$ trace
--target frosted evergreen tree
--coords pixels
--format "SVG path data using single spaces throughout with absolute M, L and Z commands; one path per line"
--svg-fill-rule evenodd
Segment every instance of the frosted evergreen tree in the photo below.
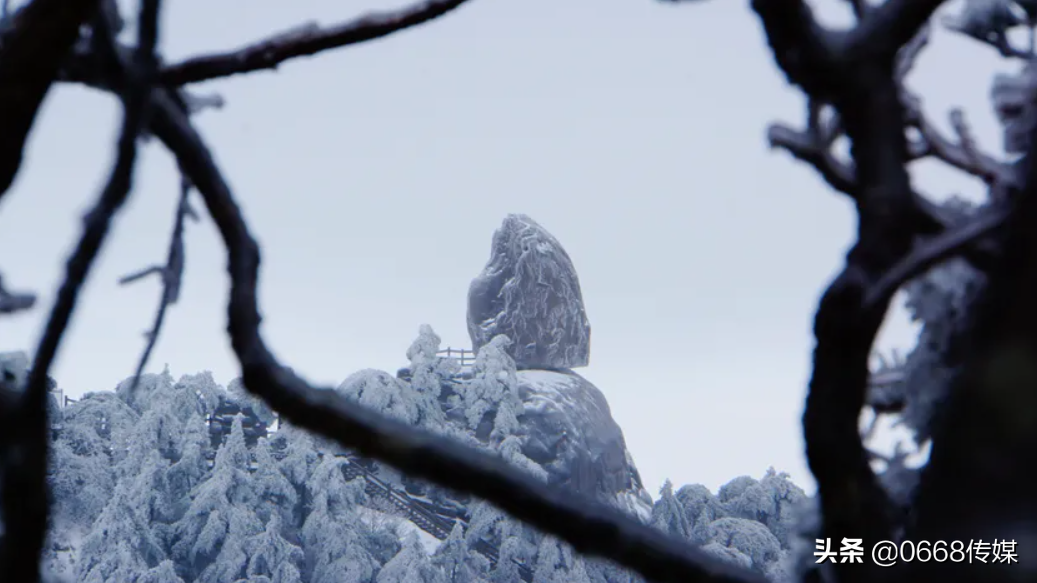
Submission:
M 244 384 L 241 378 L 234 378 L 228 385 L 226 391 L 231 400 L 239 406 L 243 410 L 247 408 L 251 410 L 258 420 L 270 427 L 275 423 L 277 417 L 273 410 L 261 399 L 250 393 Z
M 726 517 L 715 521 L 709 525 L 711 544 L 719 544 L 738 551 L 749 558 L 751 567 L 763 573 L 770 564 L 782 558 L 781 545 L 771 532 L 761 522 L 740 518 Z
M 272 455 L 271 446 L 268 439 L 260 439 L 254 449 L 255 455 L 255 471 L 252 476 L 256 496 L 258 502 L 255 511 L 261 520 L 268 522 L 272 515 L 278 515 L 282 521 L 291 524 L 298 501 L 298 492 L 282 471 L 279 465 Z
M 130 541 L 126 538 L 120 537 L 119 541 L 113 544 L 107 552 L 96 554 L 87 552 L 88 567 L 83 567 L 81 562 L 74 580 L 83 583 L 112 583 L 124 581 L 134 581 L 140 574 L 149 570 L 148 566 L 142 559 L 136 549 L 132 548 Z
M 509 435 L 502 440 L 499 446 L 499 452 L 502 458 L 510 464 L 543 481 L 548 481 L 549 475 L 547 471 L 539 464 L 524 454 L 522 450 L 523 445 L 522 438 L 517 435 Z
M 110 442 L 98 433 L 94 420 L 84 415 L 76 415 L 74 409 L 65 419 L 58 435 L 52 446 L 50 480 L 54 505 L 54 521 L 61 523 L 66 527 L 71 526 L 86 527 L 94 521 L 106 505 L 115 486 L 114 468 L 111 461 Z
M 471 546 L 479 540 L 486 540 L 494 544 L 499 545 L 501 537 L 507 518 L 498 508 L 487 502 L 479 500 L 472 503 L 469 508 L 468 528 L 465 533 L 466 539 Z
M 519 394 L 516 366 L 507 349 L 511 341 L 501 334 L 479 349 L 473 368 L 473 378 L 465 382 L 459 390 L 465 419 L 469 427 L 486 446 L 511 464 L 542 480 L 548 480 L 548 473 L 538 464 L 523 453 L 523 430 L 519 420 L 524 411 L 524 405 Z
M 191 500 L 191 493 L 205 478 L 210 470 L 206 455 L 211 449 L 208 428 L 203 417 L 196 413 L 185 421 L 179 441 L 178 449 L 181 456 L 168 468 L 167 479 L 171 502 L 174 507 L 174 513 L 179 517 L 185 512 Z
M 127 573 L 134 577 L 167 559 L 163 543 L 156 534 L 153 522 L 157 514 L 157 495 L 152 488 L 155 482 L 164 471 L 165 461 L 155 451 L 142 465 L 137 479 L 125 478 L 118 482 L 109 502 L 105 507 L 82 544 L 76 569 L 76 580 L 86 583 L 104 583 L 133 579 L 125 578 Z
M 418 338 L 409 347 L 406 355 L 409 361 L 410 378 L 409 383 L 417 395 L 421 411 L 426 415 L 423 419 L 425 426 L 442 428 L 446 426 L 446 420 L 439 401 L 444 381 L 452 377 L 458 370 L 459 366 L 455 360 L 438 356 L 441 344 L 441 339 L 428 324 L 420 325 Z
M 301 527 L 305 518 L 305 510 L 311 506 L 310 494 L 307 485 L 313 472 L 316 468 L 320 461 L 313 437 L 309 433 L 290 424 L 282 422 L 276 435 L 272 440 L 274 445 L 281 450 L 283 458 L 278 461 L 277 467 L 293 487 L 296 493 L 296 503 L 292 511 L 290 520 L 285 520 L 286 524 L 294 528 Z
M 372 369 L 366 369 L 350 375 L 337 389 L 344 396 L 367 408 L 377 411 L 408 424 L 424 426 L 429 423 L 436 424 L 437 417 L 442 421 L 442 412 L 437 402 L 432 402 L 405 381 L 392 376 L 385 372 Z
M 652 512 L 651 525 L 666 533 L 684 539 L 692 540 L 692 527 L 684 508 L 673 492 L 673 483 L 667 479 L 660 491 L 660 497 L 654 506 Z
M 559 546 L 558 540 L 550 536 L 544 536 L 541 541 L 537 551 L 537 555 L 535 565 L 533 572 L 533 579 L 531 583 L 560 583 L 562 582 L 558 579 L 564 575 L 562 560 L 562 552 Z
M 327 454 L 315 470 L 307 486 L 312 498 L 310 511 L 302 527 L 301 531 L 307 566 L 304 576 L 308 574 L 308 583 L 369 583 L 380 566 L 367 550 L 364 539 L 367 529 L 357 515 L 355 508 L 365 500 L 363 480 L 345 481 L 341 468 L 343 461 Z
M 789 480 L 788 474 L 777 472 L 771 467 L 760 481 L 747 476 L 737 478 L 723 487 L 720 493 L 721 503 L 727 515 L 757 521 L 768 528 L 785 550 L 789 547 L 790 537 L 798 517 L 797 509 L 803 504 L 806 498 L 805 492 Z M 737 487 L 728 487 L 737 482 Z
M 482 583 L 485 581 L 480 574 L 486 570 L 486 560 L 471 550 L 465 535 L 463 526 L 458 522 L 454 526 L 450 534 L 439 546 L 432 557 L 432 563 L 440 568 L 444 576 L 446 583 Z
M 707 544 L 709 540 L 708 526 L 711 522 L 728 515 L 722 504 L 710 490 L 701 484 L 683 486 L 678 491 L 676 497 L 680 501 L 691 524 L 690 540 L 696 544 Z
M 497 410 L 500 403 L 507 400 L 512 406 L 508 408 L 516 418 L 514 399 L 518 399 L 516 370 L 514 361 L 506 350 L 512 341 L 501 334 L 479 349 L 473 368 L 473 378 L 464 384 L 461 394 L 464 404 L 465 416 L 470 429 L 477 429 L 487 414 Z M 509 422 L 506 412 L 501 421 L 502 431 Z M 497 423 L 495 419 L 491 429 L 497 429 Z
M 246 574 L 250 581 L 264 578 L 271 583 L 300 583 L 302 579 L 300 569 L 304 557 L 302 549 L 285 539 L 282 533 L 282 523 L 278 514 L 274 513 L 270 517 L 263 531 L 249 539 L 247 546 L 249 558 Z
M 586 567 L 586 561 L 581 557 L 577 556 L 573 557 L 572 564 L 568 574 L 564 578 L 564 583 L 591 583 L 591 578 Z
M 275 443 L 279 443 L 283 453 L 283 457 L 278 463 L 278 467 L 292 485 L 299 489 L 305 489 L 307 482 L 320 461 L 314 438 L 308 432 L 288 423 L 282 422 L 279 431 L 274 439 Z
M 118 384 L 115 390 L 117 396 L 138 413 L 142 413 L 149 408 L 156 396 L 169 396 L 172 391 L 174 380 L 167 365 L 161 374 L 142 374 L 134 389 L 134 377 L 129 377 Z
M 184 411 L 196 411 L 204 415 L 212 414 L 219 405 L 220 400 L 227 397 L 227 392 L 219 385 L 214 380 L 211 372 L 205 372 L 181 376 L 174 387 L 174 392 L 185 407 Z
M 500 540 L 498 560 L 491 574 L 490 579 L 493 583 L 512 583 L 521 581 L 521 575 L 519 569 L 519 564 L 525 564 L 529 558 L 525 542 L 522 537 L 520 525 L 513 520 L 501 521 L 502 530 L 498 538 Z
M 212 472 L 193 490 L 188 508 L 174 527 L 172 552 L 178 566 L 184 570 L 184 579 L 195 579 L 200 583 L 232 583 L 243 576 L 247 562 L 244 540 L 262 531 L 263 526 L 253 510 L 257 501 L 248 471 L 249 458 L 239 414 L 235 419 L 226 442 L 217 450 Z
M 385 564 L 375 579 L 375 583 L 446 583 L 443 572 L 432 563 L 417 537 L 412 534 L 404 543 L 397 554 Z
M 94 446 L 99 447 L 108 455 L 113 465 L 119 462 L 126 456 L 133 430 L 140 418 L 139 414 L 112 392 L 93 392 L 87 394 L 79 401 L 66 408 L 61 433 L 65 435 L 65 441 L 70 444 L 75 452 L 81 455 Z
M 177 574 L 174 566 L 172 560 L 166 560 L 158 565 L 150 569 L 139 578 L 135 583 L 185 583 Z
M 723 561 L 748 569 L 753 567 L 752 559 L 747 555 L 736 548 L 727 545 L 721 542 L 713 541 L 701 547 L 701 550 Z

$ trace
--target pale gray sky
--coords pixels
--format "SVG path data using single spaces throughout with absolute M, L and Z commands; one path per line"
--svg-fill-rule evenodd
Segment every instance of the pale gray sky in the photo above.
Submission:
M 763 133 L 769 120 L 801 123 L 801 99 L 778 74 L 747 1 L 719 0 L 675 7 L 648 0 L 475 0 L 450 16 L 387 39 L 285 64 L 280 69 L 196 86 L 194 91 L 222 93 L 228 107 L 196 117 L 264 248 L 261 293 L 265 335 L 281 360 L 312 381 L 334 385 L 359 368 L 398 369 L 421 323 L 430 323 L 450 346 L 468 346 L 465 317 L 467 287 L 489 256 L 490 236 L 508 212 L 528 213 L 561 240 L 577 267 L 593 331 L 591 366 L 580 371 L 604 391 L 652 495 L 666 479 L 715 487 L 741 474 L 761 475 L 772 464 L 809 490 L 814 488 L 803 459 L 799 420 L 809 369 L 812 315 L 821 289 L 840 266 L 854 227 L 851 205 L 785 154 L 767 151 Z M 49 96 L 31 139 L 23 169 L 0 209 L 0 268 L 10 286 L 42 292 L 38 310 L 0 322 L 0 350 L 33 349 L 87 205 L 93 201 L 108 171 L 120 115 L 116 98 L 77 87 L 61 86 Z M 172 158 L 155 142 L 143 148 L 136 189 L 90 278 L 53 373 L 68 395 L 111 389 L 136 366 L 159 294 L 157 279 L 120 289 L 117 278 L 164 259 L 178 188 Z M 213 226 L 207 219 L 187 233 L 188 270 L 180 303 L 171 310 L 150 370 L 169 364 L 174 375 L 210 370 L 224 384 L 238 373 L 224 330 L 226 294 L 225 258 Z M 331 23 L 401 2 L 309 0 L 186 0 L 164 3 L 162 50 L 168 61 L 207 51 L 231 48 L 309 20 Z M 951 105 L 969 109 L 981 144 L 1001 151 L 987 97 L 993 52 L 947 35 L 938 35 L 914 78 L 941 127 Z M 929 165 L 919 175 L 931 193 L 977 192 L 977 185 Z M 887 327 L 886 345 L 909 346 L 911 329 L 902 320 Z M 843 16 L 841 1 L 819 2 L 833 19 Z

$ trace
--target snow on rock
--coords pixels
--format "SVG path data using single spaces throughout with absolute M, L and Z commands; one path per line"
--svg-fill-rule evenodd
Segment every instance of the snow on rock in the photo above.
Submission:
M 493 237 L 491 256 L 483 270 L 472 282 L 469 290 L 468 327 L 474 350 L 478 350 L 497 335 L 507 335 L 512 341 L 509 351 L 519 369 L 582 367 L 589 363 L 590 327 L 585 311 L 577 274 L 570 258 L 559 242 L 541 226 L 526 215 L 513 214 L 507 216 Z
M 562 485 L 573 492 L 597 498 L 622 510 L 647 521 L 651 514 L 651 498 L 643 487 L 639 474 L 627 449 L 622 431 L 613 418 L 606 398 L 600 390 L 587 380 L 572 371 L 521 370 L 517 372 L 519 392 L 524 405 L 523 426 L 527 430 L 523 453 L 547 469 L 550 483 Z

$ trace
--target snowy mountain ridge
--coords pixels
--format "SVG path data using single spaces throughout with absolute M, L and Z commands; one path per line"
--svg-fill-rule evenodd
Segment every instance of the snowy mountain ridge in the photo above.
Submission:
M 222 388 L 208 372 L 174 379 L 168 370 L 143 376 L 135 391 L 129 378 L 110 392 L 91 393 L 62 409 L 54 399 L 50 484 L 55 502 L 44 562 L 47 583 L 598 583 L 640 583 L 640 578 L 604 559 L 581 557 L 568 545 L 506 515 L 487 502 L 415 479 L 289 424 L 275 424 L 276 415 L 235 380 Z M 469 369 L 440 356 L 440 338 L 426 324 L 405 354 L 410 364 L 395 375 L 376 370 L 357 371 L 333 390 L 362 407 L 495 455 L 538 480 L 605 504 L 723 558 L 782 581 L 800 569 L 797 543 L 796 518 L 806 496 L 784 476 L 771 470 L 761 479 L 737 477 L 714 494 L 702 486 L 664 487 L 657 501 L 648 494 L 603 392 L 571 369 L 588 364 L 590 330 L 573 262 L 555 238 L 529 217 L 510 214 L 494 235 L 491 258 L 470 287 L 468 321 L 476 358 Z M 28 359 L 0 355 L 0 366 L 12 381 L 22 383 Z
M 125 381 L 113 392 L 90 393 L 62 410 L 55 405 L 51 483 L 56 506 L 44 564 L 49 582 L 140 583 L 635 583 L 640 579 L 604 560 L 581 557 L 566 545 L 502 514 L 490 504 L 407 478 L 286 424 L 274 433 L 263 428 L 271 413 L 235 381 L 221 388 L 208 373 L 173 378 L 169 373 L 146 375 L 132 396 Z M 593 495 L 722 557 L 783 580 L 794 543 L 793 511 L 806 497 L 783 476 L 770 471 L 761 481 L 742 476 L 714 493 L 700 486 L 666 487 L 655 502 L 643 491 L 618 427 L 601 421 L 611 419 L 601 392 L 570 371 L 515 371 L 500 341 L 484 352 L 469 378 L 458 378 L 455 364 L 434 357 L 437 338 L 425 326 L 412 348 L 408 380 L 372 370 L 354 374 L 336 389 L 365 404 L 425 426 L 440 423 L 437 431 L 493 452 L 542 479 Z M 437 515 L 450 529 L 432 536 L 383 495 L 374 494 L 362 472 L 369 472 L 399 499 Z M 546 453 L 528 445 L 550 443 L 549 436 L 565 436 Z

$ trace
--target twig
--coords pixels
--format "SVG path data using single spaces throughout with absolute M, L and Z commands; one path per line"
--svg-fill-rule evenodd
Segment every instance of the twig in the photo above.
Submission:
M 8 17 L 0 33 L 0 108 L 3 113 L 3 122 L 0 126 L 0 199 L 4 195 L 12 183 L 22 161 L 22 151 L 42 100 L 56 78 L 62 62 L 79 36 L 80 29 L 97 11 L 100 0 L 33 0 Z
M 770 147 L 783 149 L 791 154 L 795 158 L 813 167 L 832 188 L 847 195 L 852 198 L 856 196 L 856 185 L 854 180 L 853 169 L 840 161 L 809 132 L 800 131 L 783 124 L 776 123 L 771 125 L 767 131 L 767 139 Z
M 155 92 L 154 132 L 176 156 L 181 167 L 200 193 L 228 248 L 231 283 L 228 332 L 241 366 L 244 385 L 291 423 L 334 440 L 345 447 L 387 463 L 408 474 L 460 492 L 468 492 L 489 501 L 519 519 L 569 542 L 580 552 L 607 557 L 657 582 L 765 582 L 760 575 L 729 565 L 599 503 L 580 499 L 528 476 L 494 457 L 355 405 L 331 389 L 315 389 L 276 361 L 259 334 L 260 317 L 256 298 L 259 257 L 259 246 L 250 234 L 239 209 L 203 141 L 166 93 Z
M 176 213 L 165 266 L 155 266 L 121 279 L 120 283 L 137 280 L 145 273 L 160 273 L 162 277 L 162 286 L 163 292 L 153 324 L 146 335 L 147 345 L 138 363 L 130 389 L 130 395 L 136 391 L 141 377 L 157 342 L 168 308 L 177 302 L 181 287 L 185 262 L 185 254 L 183 236 L 187 218 L 197 218 L 189 205 L 189 196 L 191 189 L 190 181 L 182 176 L 179 203 Z
M 231 52 L 200 56 L 164 68 L 161 73 L 161 81 L 166 84 L 176 86 L 267 69 L 274 69 L 289 59 L 313 55 L 326 50 L 352 45 L 383 37 L 402 30 L 419 25 L 439 17 L 461 6 L 468 0 L 425 0 L 401 10 L 371 13 L 340 25 L 324 29 L 315 24 L 308 24 Z
M 908 105 L 908 117 L 910 125 L 916 128 L 921 136 L 922 142 L 916 146 L 918 150 L 915 157 L 932 156 L 955 168 L 980 179 L 988 185 L 1010 180 L 1010 174 L 1008 165 L 981 151 L 968 131 L 963 115 L 959 110 L 953 110 L 950 115 L 951 124 L 959 138 L 957 144 L 942 135 L 931 122 L 927 121 L 916 99 L 912 104 Z
M 0 276 L 0 314 L 11 314 L 31 309 L 35 304 L 37 299 L 35 294 L 20 292 L 13 292 L 9 290 L 4 286 L 2 276 Z
M 876 310 L 883 298 L 893 295 L 900 286 L 944 260 L 952 256 L 980 238 L 989 234 L 1004 223 L 1009 214 L 1009 207 L 999 206 L 975 218 L 958 228 L 949 230 L 936 237 L 916 245 L 909 254 L 889 270 L 868 290 L 863 303 L 864 311 Z
M 66 275 L 38 346 L 17 413 L 17 425 L 7 434 L 14 439 L 6 445 L 0 501 L 2 505 L 5 531 L 0 543 L 0 570 L 5 580 L 33 583 L 39 580 L 40 555 L 48 526 L 49 500 L 47 480 L 49 430 L 47 408 L 50 380 L 48 373 L 77 302 L 79 292 L 100 249 L 112 220 L 127 198 L 131 188 L 136 155 L 136 141 L 148 118 L 148 93 L 157 60 L 154 53 L 157 35 L 158 0 L 143 0 L 140 19 L 138 47 L 133 70 L 129 72 L 127 90 L 122 96 L 125 113 L 118 144 L 117 160 L 99 200 L 84 218 L 84 231 L 76 248 L 66 265 Z

